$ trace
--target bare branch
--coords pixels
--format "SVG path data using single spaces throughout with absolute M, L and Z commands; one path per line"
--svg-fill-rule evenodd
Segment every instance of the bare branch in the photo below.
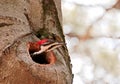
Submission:
M 99 6 L 104 8 L 105 9 L 105 13 L 103 14 L 95 20 L 87 27 L 87 31 L 86 32 L 83 36 L 79 36 L 74 34 L 71 34 L 71 33 L 67 35 L 71 37 L 71 36 L 75 37 L 73 36 L 80 38 L 78 39 L 86 40 L 91 38 L 95 38 L 97 37 L 92 37 L 91 35 L 91 31 L 94 25 L 95 24 L 104 18 L 105 15 L 110 11 L 115 8 L 120 9 L 120 0 L 117 0 L 115 4 L 109 8 L 105 8 L 104 6 L 99 4 L 95 5 L 86 5 L 80 4 L 73 2 L 67 2 L 68 3 L 77 5 L 75 6 L 84 7 L 96 7 L 97 6 L 98 7 Z M 114 38 L 112 36 L 99 36 L 97 38 L 103 37 L 110 38 Z M 119 39 L 120 37 L 114 37 L 117 39 Z M 63 0 L 63 2 L 66 2 L 66 1 Z
M 84 41 L 88 40 L 93 39 L 105 38 L 108 39 L 106 38 L 116 39 L 120 39 L 120 37 L 110 36 L 103 35 L 95 36 L 91 36 L 91 35 L 87 33 L 83 35 L 79 35 L 74 33 L 68 33 L 70 34 L 65 34 L 70 37 L 75 37 L 79 39 L 80 41 Z

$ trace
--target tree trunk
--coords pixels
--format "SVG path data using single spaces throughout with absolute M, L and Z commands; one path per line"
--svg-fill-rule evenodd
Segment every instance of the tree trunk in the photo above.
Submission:
M 66 46 L 60 47 L 59 49 L 55 49 L 52 54 L 52 52 L 47 53 L 43 55 L 43 58 L 37 57 L 34 59 L 38 60 L 37 62 L 31 57 L 29 51 L 28 42 L 34 42 L 46 37 L 47 35 L 47 38 L 52 38 L 56 37 L 56 39 L 60 39 L 65 42 L 64 37 L 62 30 L 61 13 L 60 0 L 0 0 L 0 39 L 1 37 L 0 44 L 1 44 L 0 49 L 0 84 L 72 84 L 72 76 L 71 69 L 70 60 Z M 42 64 L 41 61 L 43 61 L 52 60 L 55 55 L 56 60 L 52 64 L 50 63 L 46 63 Z M 45 58 L 47 57 L 48 59 Z

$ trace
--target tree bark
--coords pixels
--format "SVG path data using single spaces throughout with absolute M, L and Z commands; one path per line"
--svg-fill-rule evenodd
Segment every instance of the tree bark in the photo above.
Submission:
M 62 18 L 61 11 L 60 0 L 0 0 L 0 38 L 1 38 L 0 42 L 1 46 L 0 47 L 0 84 L 72 84 L 72 76 L 70 60 L 66 46 L 64 46 L 58 49 L 56 49 L 52 52 L 47 53 L 43 54 L 43 58 L 40 58 L 40 56 L 35 58 L 39 61 L 37 63 L 30 55 L 28 44 L 28 42 L 34 42 L 46 37 L 49 38 L 53 37 L 51 38 L 57 37 L 56 40 L 59 38 L 61 40 L 65 42 L 63 33 L 62 28 Z M 54 58 L 56 58 L 55 62 L 46 63 L 42 64 L 41 61 L 42 59 L 42 62 L 44 58 L 45 62 L 47 60 L 51 61 Z

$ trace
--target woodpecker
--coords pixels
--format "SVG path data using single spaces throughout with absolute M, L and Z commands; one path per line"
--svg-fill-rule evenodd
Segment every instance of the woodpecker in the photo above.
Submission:
M 60 47 L 64 45 L 66 43 L 54 41 L 53 39 L 43 39 L 41 40 L 40 40 L 36 42 L 31 42 L 27 43 L 29 44 L 29 51 L 32 56 L 40 54 L 44 52 L 48 52 Z

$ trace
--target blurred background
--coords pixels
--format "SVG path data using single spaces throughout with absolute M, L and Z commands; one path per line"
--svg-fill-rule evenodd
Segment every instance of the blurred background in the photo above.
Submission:
M 69 52 L 71 58 L 71 62 L 73 66 L 72 71 L 74 75 L 73 84 L 120 84 L 120 0 L 62 0 L 62 4 L 63 24 L 63 28 Z

